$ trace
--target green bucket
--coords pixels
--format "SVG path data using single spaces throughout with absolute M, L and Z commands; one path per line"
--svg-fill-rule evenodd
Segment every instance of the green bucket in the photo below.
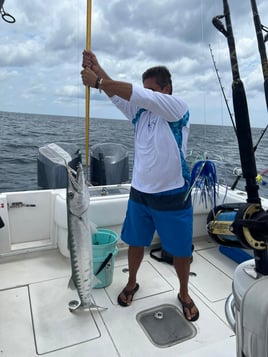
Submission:
M 93 260 L 93 270 L 95 275 L 100 282 L 95 285 L 94 288 L 103 288 L 109 286 L 112 282 L 113 278 L 114 266 L 114 258 L 118 251 L 117 245 L 118 237 L 117 233 L 113 231 L 104 229 L 98 229 L 97 233 L 92 234 Z

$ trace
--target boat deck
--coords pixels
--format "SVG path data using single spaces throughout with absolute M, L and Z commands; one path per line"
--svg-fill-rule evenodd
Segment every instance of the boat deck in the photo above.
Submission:
M 2 258 L 0 266 L 0 355 L 10 357 L 30 357 L 44 355 L 60 357 L 79 356 L 110 356 L 135 357 L 145 356 L 216 357 L 236 357 L 235 337 L 226 320 L 224 310 L 225 300 L 231 292 L 233 272 L 238 264 L 219 252 L 218 246 L 207 237 L 194 240 L 195 247 L 191 272 L 195 273 L 190 276 L 190 293 L 200 311 L 200 319 L 193 323 L 197 332 L 195 337 L 168 347 L 159 347 L 153 343 L 137 321 L 137 314 L 150 308 L 168 304 L 182 309 L 177 299 L 178 283 L 173 266 L 153 260 L 147 250 L 138 277 L 140 287 L 131 306 L 124 308 L 117 304 L 117 297 L 127 281 L 127 262 L 126 251 L 120 251 L 116 257 L 112 284 L 105 288 L 92 290 L 96 304 L 107 308 L 106 310 L 80 311 L 73 313 L 69 312 L 68 303 L 77 297 L 76 292 L 68 288 L 70 273 L 70 262 L 56 250 L 51 250 Z

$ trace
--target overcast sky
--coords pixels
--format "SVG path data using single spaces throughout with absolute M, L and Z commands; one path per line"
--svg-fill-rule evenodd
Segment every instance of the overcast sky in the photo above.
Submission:
M 233 111 L 231 90 L 232 78 L 227 40 L 211 23 L 212 18 L 223 13 L 222 0 L 92 0 L 91 48 L 96 54 L 100 62 L 112 78 L 141 84 L 141 74 L 146 68 L 157 65 L 166 65 L 173 74 L 174 93 L 185 99 L 189 105 L 192 123 L 226 125 L 231 123 L 215 72 L 209 48 L 210 43 L 231 111 Z M 0 17 L 0 111 L 79 116 L 84 116 L 85 108 L 85 90 L 80 77 L 82 52 L 86 45 L 87 0 L 34 0 L 4 0 L 4 10 L 17 18 L 14 24 L 5 23 Z M 268 122 L 263 86 L 263 78 L 251 8 L 250 0 L 229 0 L 229 2 L 239 64 L 240 76 L 246 88 L 251 125 L 255 127 L 265 127 Z M 105 95 L 91 89 L 90 102 L 90 117 L 124 118 L 111 104 Z M 268 26 L 268 0 L 256 0 L 262 24 Z

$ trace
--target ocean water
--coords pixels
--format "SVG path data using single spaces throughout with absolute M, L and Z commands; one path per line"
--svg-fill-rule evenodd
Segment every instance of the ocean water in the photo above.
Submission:
M 0 112 L 0 192 L 18 191 L 38 189 L 37 168 L 38 148 L 51 143 L 75 143 L 81 151 L 83 164 L 85 164 L 85 119 L 80 117 L 73 117 Z M 188 146 L 188 160 L 190 167 L 206 155 L 210 160 L 216 160 L 218 180 L 232 186 L 235 179 L 233 171 L 236 167 L 241 167 L 237 140 L 233 127 L 192 124 Z M 119 143 L 125 146 L 128 151 L 131 178 L 133 158 L 133 125 L 126 120 L 102 119 L 91 118 L 89 129 L 89 147 L 99 143 Z M 264 135 L 255 152 L 256 164 L 258 173 L 268 168 L 268 131 Z M 257 143 L 263 129 L 252 128 L 253 146 Z M 260 195 L 268 197 L 268 182 L 267 185 L 260 185 Z M 244 190 L 245 183 L 242 178 L 237 186 Z M 268 176 L 263 179 L 268 181 Z

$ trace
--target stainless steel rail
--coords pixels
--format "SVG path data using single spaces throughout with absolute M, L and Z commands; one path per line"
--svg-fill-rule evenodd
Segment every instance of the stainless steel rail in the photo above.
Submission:
M 233 294 L 231 293 L 228 297 L 225 303 L 225 313 L 227 321 L 235 334 L 236 331 L 236 327 L 235 312 L 235 303 Z

